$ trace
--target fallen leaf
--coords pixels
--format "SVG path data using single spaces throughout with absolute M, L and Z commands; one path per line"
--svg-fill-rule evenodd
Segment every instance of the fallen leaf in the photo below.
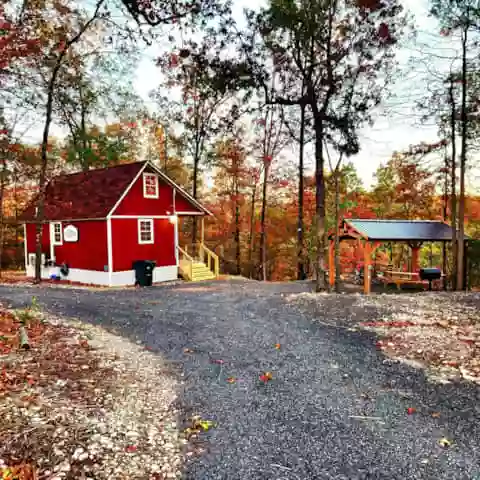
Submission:
M 229 383 L 232 384 L 236 382 L 236 381 L 235 377 L 229 377 L 225 380 Z
M 440 418 L 441 415 L 440 412 L 434 412 L 431 414 L 432 418 Z
M 443 363 L 444 365 L 457 368 L 459 365 L 460 364 L 456 361 L 444 361 Z
M 412 407 L 408 407 L 410 408 L 407 408 L 407 413 L 410 415 L 416 413 L 416 409 Z
M 221 364 L 220 365 L 224 364 L 224 361 L 220 359 L 213 359 L 212 358 L 211 363 L 217 364 Z
M 133 445 L 128 445 L 125 449 L 126 452 L 129 453 L 133 453 L 137 451 L 137 446 Z
M 272 380 L 273 376 L 271 372 L 265 372 L 265 373 L 260 375 L 259 378 L 262 382 L 266 383 L 271 380 Z
M 189 348 L 185 348 L 184 351 L 185 354 L 190 354 L 195 352 L 193 350 Z
M 275 346 L 276 349 L 279 350 L 280 350 L 281 346 L 280 343 L 276 343 Z
M 213 422 L 208 420 L 201 420 L 196 423 L 205 431 L 207 431 L 211 428 L 215 427 L 217 425 Z
M 450 447 L 452 444 L 452 442 L 446 438 L 445 437 L 441 439 L 440 438 L 439 443 L 438 441 L 439 445 L 443 447 L 444 448 Z

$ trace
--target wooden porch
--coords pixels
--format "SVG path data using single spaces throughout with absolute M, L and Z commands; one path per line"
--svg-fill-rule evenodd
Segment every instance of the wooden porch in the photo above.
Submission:
M 180 276 L 187 281 L 193 281 L 212 280 L 218 278 L 219 274 L 219 257 L 204 244 L 204 219 L 202 216 L 201 223 L 201 238 L 200 242 L 191 243 L 182 247 L 178 246 L 177 249 L 179 269 Z

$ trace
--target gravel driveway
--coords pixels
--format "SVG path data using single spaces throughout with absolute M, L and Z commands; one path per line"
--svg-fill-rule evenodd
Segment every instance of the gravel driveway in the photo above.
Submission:
M 480 479 L 480 427 L 479 388 L 471 384 L 435 385 L 426 382 L 422 372 L 401 364 L 391 364 L 374 346 L 375 338 L 366 332 L 348 330 L 348 322 L 352 317 L 367 320 L 375 314 L 373 307 L 357 307 L 354 296 L 325 295 L 322 307 L 310 312 L 287 301 L 286 295 L 307 289 L 303 284 L 264 284 L 236 280 L 201 284 L 188 284 L 139 290 L 98 291 L 44 287 L 0 286 L 0 300 L 15 306 L 29 305 L 33 294 L 48 311 L 106 326 L 163 354 L 182 368 L 185 376 L 185 389 L 182 396 L 187 411 L 218 422 L 218 426 L 205 435 L 204 454 L 185 464 L 186 477 L 190 479 L 403 479 Z M 272 371 L 273 381 L 262 386 L 257 377 L 264 371 Z M 444 437 L 454 441 L 453 446 L 444 450 L 437 442 Z M 405 412 L 413 406 L 418 412 L 411 416 Z M 228 376 L 237 378 L 236 384 L 227 383 Z M 211 361 L 223 360 L 222 366 Z

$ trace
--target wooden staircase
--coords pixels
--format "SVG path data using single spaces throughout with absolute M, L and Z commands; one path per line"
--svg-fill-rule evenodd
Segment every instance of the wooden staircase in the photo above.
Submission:
M 212 280 L 218 277 L 219 273 L 219 260 L 217 255 L 209 249 L 202 243 L 192 246 L 191 247 L 191 253 L 188 253 L 188 248 L 183 249 L 178 246 L 179 258 L 179 273 L 186 281 L 195 281 Z

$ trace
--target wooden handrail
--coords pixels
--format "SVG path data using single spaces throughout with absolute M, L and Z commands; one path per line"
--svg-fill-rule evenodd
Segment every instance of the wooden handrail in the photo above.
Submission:
M 194 245 L 191 256 L 188 252 L 188 247 L 186 244 L 185 248 L 177 247 L 179 253 L 182 257 L 180 260 L 184 262 L 188 262 L 188 270 L 191 275 L 193 265 L 195 261 L 200 261 L 207 264 L 207 266 L 215 275 L 217 278 L 219 275 L 219 271 L 220 263 L 218 255 L 211 250 L 202 243 L 197 241 Z
M 193 258 L 188 254 L 186 250 L 183 249 L 179 246 L 177 246 L 179 252 L 188 260 L 193 262 Z
M 184 250 L 181 247 L 177 246 L 179 254 L 182 256 L 179 259 L 179 267 L 180 271 L 187 279 L 192 280 L 193 270 L 194 259 Z
M 211 250 L 202 243 L 200 245 L 200 252 L 206 252 L 209 258 L 208 261 L 208 267 L 211 268 L 210 265 L 210 260 L 213 259 L 214 265 L 214 272 L 216 277 L 220 276 L 219 275 L 219 257 Z

